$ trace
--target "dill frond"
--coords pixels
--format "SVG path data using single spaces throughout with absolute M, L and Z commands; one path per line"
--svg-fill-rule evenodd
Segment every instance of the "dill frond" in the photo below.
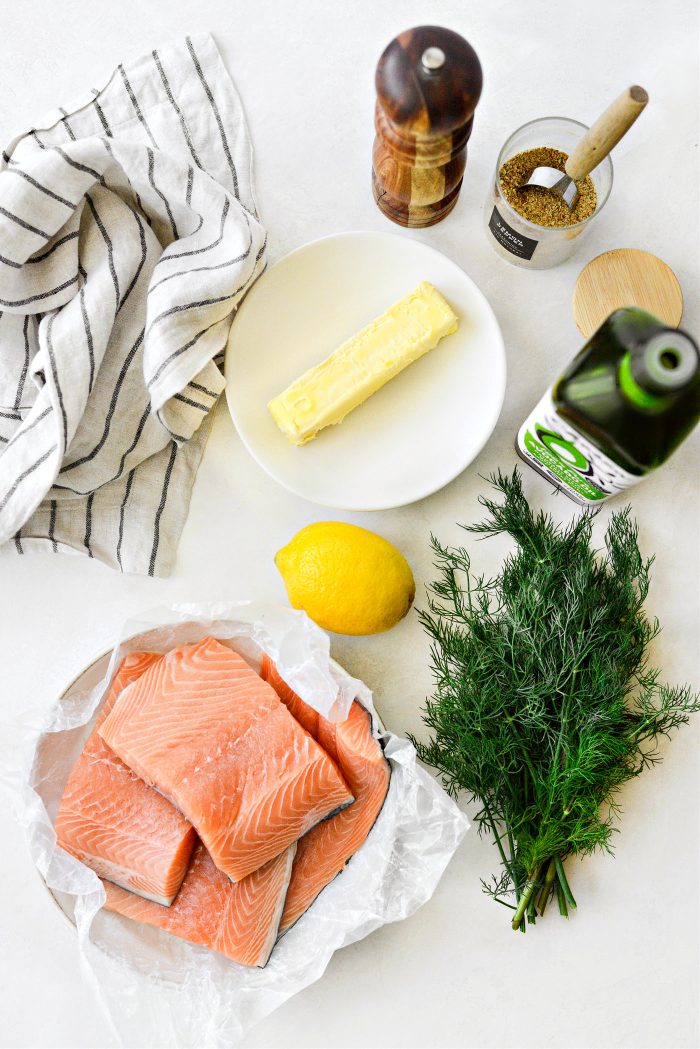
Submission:
M 431 641 L 431 661 L 436 691 L 426 702 L 422 719 L 433 734 L 427 743 L 413 742 L 421 759 L 437 769 L 449 794 L 463 793 L 479 806 L 475 819 L 479 830 L 494 836 L 502 869 L 481 887 L 496 900 L 514 908 L 513 928 L 532 922 L 554 896 L 563 915 L 576 905 L 562 865 L 567 856 L 611 850 L 618 809 L 616 797 L 621 785 L 661 759 L 658 744 L 700 709 L 700 700 L 687 686 L 671 687 L 660 682 L 658 671 L 648 666 L 646 650 L 660 627 L 643 612 L 653 559 L 643 559 L 638 546 L 638 530 L 628 508 L 612 514 L 605 536 L 605 551 L 597 552 L 591 545 L 594 512 L 586 511 L 566 527 L 529 508 L 517 469 L 509 476 L 498 473 L 489 479 L 501 499 L 480 498 L 487 518 L 465 530 L 486 537 L 507 532 L 517 545 L 493 580 L 474 574 L 467 549 L 446 547 L 431 536 L 437 577 L 428 589 L 427 607 L 418 616 Z

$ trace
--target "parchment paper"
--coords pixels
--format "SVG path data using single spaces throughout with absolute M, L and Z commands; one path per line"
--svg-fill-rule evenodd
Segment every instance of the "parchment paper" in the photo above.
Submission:
M 5 773 L 35 862 L 47 886 L 76 924 L 81 964 L 109 1018 L 117 1038 L 127 1046 L 232 1047 L 251 1026 L 322 975 L 334 951 L 364 937 L 382 924 L 406 918 L 430 898 L 447 864 L 468 829 L 468 820 L 432 777 L 418 765 L 412 744 L 381 727 L 369 689 L 330 660 L 329 638 L 302 613 L 279 606 L 250 603 L 209 605 L 180 605 L 154 611 L 126 623 L 109 659 L 106 655 L 81 676 L 54 705 L 44 726 L 27 727 L 14 770 Z M 289 684 L 306 701 L 331 720 L 342 721 L 355 697 L 369 710 L 392 772 L 386 802 L 365 844 L 305 914 L 277 944 L 265 969 L 247 969 L 216 953 L 101 909 L 105 895 L 96 874 L 56 846 L 53 823 L 66 779 L 89 731 L 117 666 L 127 652 L 136 650 L 167 651 L 182 643 L 196 641 L 210 634 L 229 644 L 258 669 L 262 650 L 270 655 Z

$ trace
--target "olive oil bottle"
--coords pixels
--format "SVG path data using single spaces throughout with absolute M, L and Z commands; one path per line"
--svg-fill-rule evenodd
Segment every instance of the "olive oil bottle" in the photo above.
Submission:
M 519 430 L 515 446 L 521 457 L 579 504 L 595 504 L 624 490 L 664 463 L 700 420 L 700 353 L 693 339 L 638 308 L 624 308 L 613 312 L 585 345 L 551 389 L 544 396 Z

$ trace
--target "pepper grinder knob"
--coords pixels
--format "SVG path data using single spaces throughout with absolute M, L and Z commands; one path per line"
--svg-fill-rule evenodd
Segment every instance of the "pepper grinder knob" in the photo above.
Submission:
M 417 229 L 434 224 L 450 213 L 457 200 L 466 164 L 466 144 L 471 132 L 474 112 L 482 90 L 482 72 L 477 54 L 464 38 L 449 29 L 433 26 L 420 26 L 407 31 L 392 40 L 379 59 L 375 81 L 377 95 L 372 179 L 373 195 L 381 211 L 395 223 Z
M 421 58 L 422 64 L 426 70 L 433 71 L 442 67 L 445 61 L 445 53 L 439 47 L 430 47 L 425 50 Z

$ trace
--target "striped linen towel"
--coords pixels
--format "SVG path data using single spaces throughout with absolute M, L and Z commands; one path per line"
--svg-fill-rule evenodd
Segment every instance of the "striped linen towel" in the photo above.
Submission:
M 225 346 L 234 309 L 264 266 L 265 234 L 257 216 L 251 179 L 252 149 L 241 105 L 212 38 L 203 34 L 152 52 L 127 67 L 119 66 L 103 91 L 94 90 L 69 111 L 62 109 L 8 146 L 0 166 L 0 550 L 22 554 L 35 550 L 82 552 L 127 572 L 167 575 L 171 568 L 210 423 L 210 412 L 225 384 L 216 360 Z

